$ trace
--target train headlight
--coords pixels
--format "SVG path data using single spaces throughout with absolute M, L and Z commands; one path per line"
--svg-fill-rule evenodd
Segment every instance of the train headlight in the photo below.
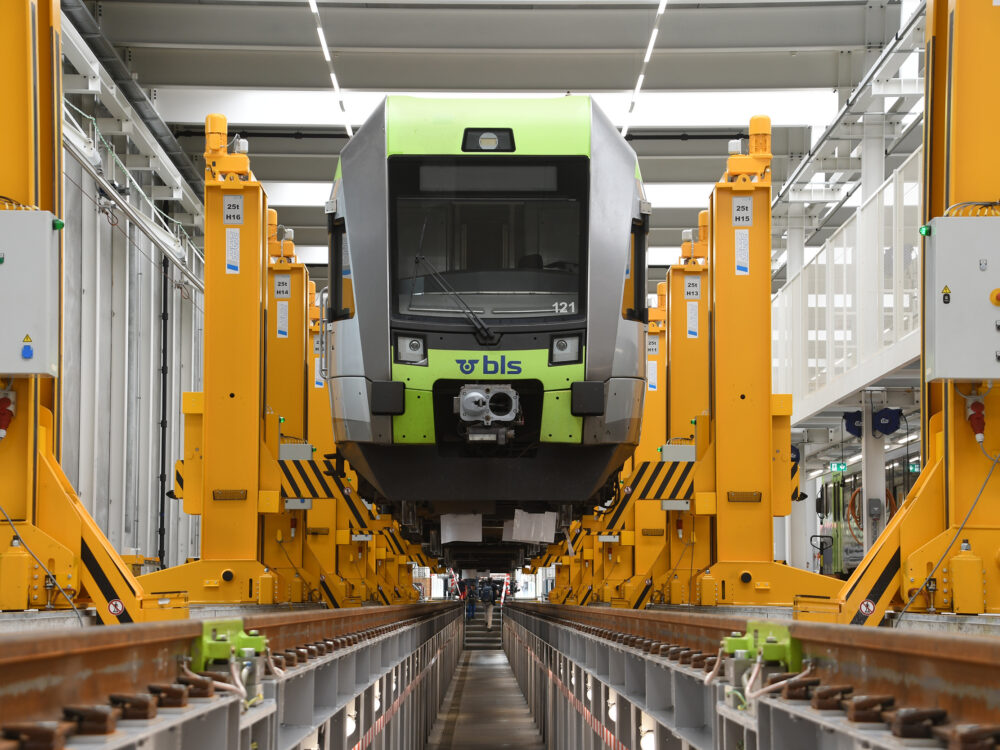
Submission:
M 550 364 L 567 364 L 581 362 L 581 338 L 579 334 L 572 334 L 570 335 L 556 335 L 552 337 L 550 344 Z
M 425 342 L 423 337 L 411 335 L 397 335 L 396 339 L 395 358 L 398 363 L 427 366 L 427 358 Z

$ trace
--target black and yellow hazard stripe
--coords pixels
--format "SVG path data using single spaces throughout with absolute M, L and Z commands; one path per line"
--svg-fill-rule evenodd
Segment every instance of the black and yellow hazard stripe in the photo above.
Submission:
M 644 588 L 640 591 L 638 596 L 632 605 L 632 609 L 637 609 L 644 608 L 646 603 L 652 592 L 652 579 L 647 579 L 644 584 Z
M 332 608 L 339 609 L 341 605 L 339 603 L 323 577 L 320 577 L 320 585 L 324 593 Z
M 390 528 L 382 529 L 382 533 L 385 537 L 388 543 L 389 549 L 396 555 L 405 555 L 405 547 L 397 537 L 394 530 Z
M 328 460 L 317 461 L 313 460 L 281 460 L 278 462 L 282 473 L 280 490 L 282 499 L 331 499 L 336 497 L 337 487 L 334 481 L 334 467 L 332 462 Z
M 694 496 L 694 461 L 662 461 L 660 462 L 642 462 L 631 484 L 633 496 L 638 499 L 692 500 Z
M 129 606 L 136 607 L 135 589 L 103 548 L 97 545 L 92 549 L 85 538 L 81 538 L 80 559 L 84 567 L 84 584 L 94 583 L 93 587 L 88 587 L 88 591 L 93 599 L 98 616 L 102 624 L 126 624 L 134 622 L 139 612 L 129 612 Z M 110 602 L 116 600 L 121 603 L 121 612 L 117 614 L 111 613 Z
M 356 495 L 352 490 L 344 485 L 338 476 L 334 476 L 333 479 L 336 486 L 360 529 L 369 530 L 368 521 L 375 521 L 375 515 Z
M 849 590 L 845 599 L 845 607 L 854 613 L 849 624 L 856 625 L 879 625 L 888 606 L 898 588 L 893 586 L 900 571 L 901 554 L 898 546 L 891 550 L 888 545 L 867 562 L 860 574 L 855 573 L 855 582 Z M 862 611 L 861 605 L 864 601 L 869 601 L 874 605 L 869 613 Z
M 174 497 L 179 499 L 183 498 L 184 479 L 183 472 L 183 468 L 184 464 L 183 460 L 178 460 L 175 464 L 174 489 Z
M 799 462 L 795 461 L 792 461 L 791 468 L 791 498 L 792 502 L 798 501 L 800 492 L 799 481 Z
M 605 528 L 610 531 L 613 531 L 618 523 L 623 520 L 623 514 L 631 498 L 639 488 L 650 466 L 650 462 L 642 462 L 630 477 L 626 486 L 626 490 L 619 498 L 615 505 L 603 514 L 602 517 L 608 517 Z

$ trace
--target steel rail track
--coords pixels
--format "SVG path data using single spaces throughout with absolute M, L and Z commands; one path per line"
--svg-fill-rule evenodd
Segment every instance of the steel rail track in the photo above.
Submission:
M 60 719 L 63 706 L 106 703 L 110 694 L 146 692 L 150 684 L 177 682 L 179 657 L 190 655 L 193 641 L 203 634 L 203 619 L 18 634 L 0 636 L 0 726 L 18 722 Z M 242 615 L 244 630 L 256 630 L 267 637 L 271 651 L 280 654 L 291 650 L 300 661 L 316 656 L 316 643 L 327 649 L 336 649 L 439 614 L 458 604 L 428 602 L 409 605 L 336 610 L 304 610 Z
M 908 707 L 944 709 L 950 725 L 1000 725 L 1000 639 L 937 632 L 930 633 L 774 619 L 767 622 L 788 626 L 791 636 L 801 641 L 803 656 L 814 662 L 814 675 L 825 685 L 851 685 L 855 695 L 892 695 L 896 708 Z M 735 632 L 744 633 L 754 617 L 735 614 L 709 614 L 659 610 L 641 611 L 517 602 L 511 608 L 563 625 L 567 625 L 651 653 L 667 653 L 667 646 L 681 646 L 691 650 L 686 657 L 715 655 L 722 638 Z

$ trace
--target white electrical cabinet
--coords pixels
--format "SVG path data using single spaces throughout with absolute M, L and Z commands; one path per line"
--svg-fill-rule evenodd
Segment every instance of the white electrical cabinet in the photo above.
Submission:
M 46 211 L 0 210 L 0 375 L 32 375 L 57 376 L 59 361 L 59 232 L 54 223 L 57 217 Z
M 924 367 L 927 380 L 1000 381 L 1000 217 L 943 217 L 932 220 L 925 245 L 924 266 L 924 296 L 925 334 Z

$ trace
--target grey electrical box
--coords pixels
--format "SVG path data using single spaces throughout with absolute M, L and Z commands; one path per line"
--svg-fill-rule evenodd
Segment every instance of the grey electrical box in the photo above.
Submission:
M 928 380 L 952 379 L 969 381 L 1000 380 L 1000 217 L 943 217 L 932 220 L 924 257 L 925 373 Z
M 54 226 L 54 215 L 44 211 L 0 210 L 0 328 L 0 374 L 57 376 L 59 362 L 59 232 Z

